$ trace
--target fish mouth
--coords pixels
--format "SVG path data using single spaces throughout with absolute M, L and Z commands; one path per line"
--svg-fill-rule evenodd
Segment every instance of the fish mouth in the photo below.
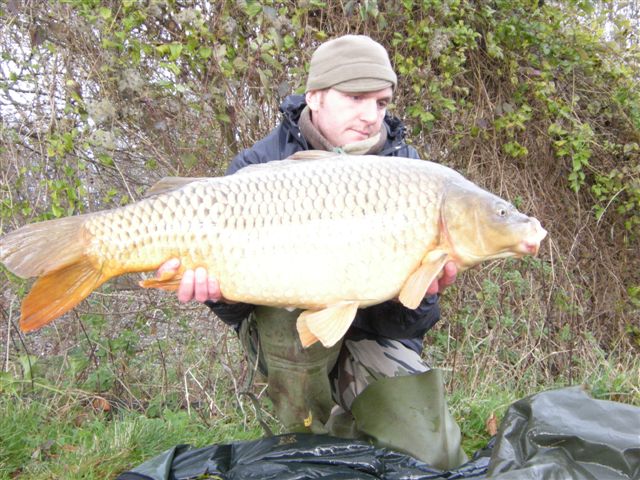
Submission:
M 530 237 L 520 242 L 516 248 L 516 251 L 522 255 L 536 255 L 539 250 L 541 242 L 546 236 L 548 232 L 543 228 L 538 220 L 534 218 L 530 218 L 530 224 L 533 230 Z
M 517 248 L 518 253 L 522 256 L 529 255 L 535 255 L 539 252 L 540 242 L 530 242 L 524 241 L 519 244 Z

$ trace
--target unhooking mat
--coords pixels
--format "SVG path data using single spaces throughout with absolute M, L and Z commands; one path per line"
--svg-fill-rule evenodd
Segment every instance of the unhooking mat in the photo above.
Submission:
M 322 479 L 454 480 L 467 478 L 505 480 L 517 479 L 534 480 L 640 480 L 640 408 L 620 403 L 593 399 L 577 386 L 537 394 L 518 401 L 510 406 L 496 436 L 468 462 L 451 471 L 437 470 L 409 456 L 373 446 L 365 442 L 340 439 L 328 436 L 307 434 L 286 434 L 263 439 L 195 449 L 185 445 L 177 446 L 133 469 L 120 475 L 117 480 L 257 479 L 280 480 Z

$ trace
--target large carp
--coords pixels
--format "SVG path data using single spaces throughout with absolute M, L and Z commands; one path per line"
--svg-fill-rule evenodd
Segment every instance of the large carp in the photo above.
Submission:
M 447 261 L 454 261 L 460 271 L 488 259 L 536 254 L 546 233 L 537 219 L 520 214 L 510 203 L 476 186 L 454 170 L 432 162 L 401 158 L 342 155 L 324 152 L 302 152 L 287 160 L 248 167 L 232 176 L 201 179 L 166 179 L 152 189 L 152 196 L 122 208 L 26 225 L 0 239 L 0 261 L 20 277 L 39 277 L 22 303 L 20 326 L 25 331 L 35 330 L 67 312 L 108 279 L 129 272 L 153 271 L 170 258 L 179 257 L 183 269 L 202 266 L 218 279 L 223 297 L 235 302 L 305 309 L 296 322 L 302 345 L 309 346 L 319 339 L 326 347 L 335 344 L 349 328 L 358 308 L 397 298 L 408 308 L 415 309 Z M 175 277 L 144 280 L 141 286 L 176 289 L 182 273 Z

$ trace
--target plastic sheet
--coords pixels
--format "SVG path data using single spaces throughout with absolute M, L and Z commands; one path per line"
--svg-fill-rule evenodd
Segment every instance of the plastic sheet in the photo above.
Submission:
M 411 480 L 442 479 L 453 480 L 466 478 L 504 480 L 517 479 L 540 480 L 573 479 L 596 480 L 640 480 L 640 408 L 620 403 L 592 399 L 581 388 L 568 388 L 541 393 L 515 402 L 508 410 L 496 436 L 486 448 L 476 453 L 470 461 L 450 471 L 438 470 L 407 455 L 376 447 L 365 442 L 339 439 L 323 435 L 299 434 L 282 435 L 258 440 L 195 449 L 182 445 L 173 448 L 134 469 L 119 476 L 117 480 L 179 480 L 213 478 L 229 480 L 244 479 L 265 479 L 294 480 L 319 478 L 332 479 L 364 479 Z

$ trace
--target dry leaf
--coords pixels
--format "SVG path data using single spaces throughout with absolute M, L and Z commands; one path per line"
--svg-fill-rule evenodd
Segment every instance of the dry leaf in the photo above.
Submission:
M 105 398 L 101 397 L 95 397 L 92 401 L 91 403 L 93 408 L 98 411 L 107 412 L 111 410 L 111 408 L 110 404 Z
M 313 416 L 311 411 L 309 411 L 309 415 L 308 417 L 304 419 L 304 426 L 308 428 L 312 425 L 313 421 Z
M 485 422 L 485 426 L 487 433 L 488 433 L 492 436 L 496 435 L 498 431 L 498 423 L 497 418 L 494 412 L 492 412 L 488 419 Z

